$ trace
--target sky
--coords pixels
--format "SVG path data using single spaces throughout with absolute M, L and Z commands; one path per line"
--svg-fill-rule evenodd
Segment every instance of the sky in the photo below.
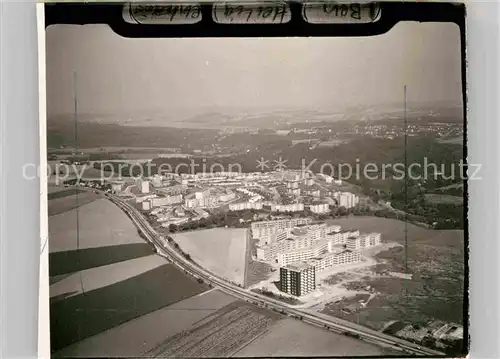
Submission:
M 198 108 L 240 107 L 247 108 L 288 108 L 321 109 L 357 105 L 375 105 L 403 102 L 403 86 L 408 85 L 408 102 L 448 102 L 462 104 L 461 77 L 460 32 L 456 24 L 404 22 L 398 24 L 386 34 L 371 37 L 349 38 L 259 38 L 129 39 L 118 36 L 105 25 L 53 25 L 47 29 L 46 45 L 47 83 L 47 103 L 49 115 L 70 114 L 73 110 L 73 73 L 76 73 L 79 112 L 89 114 L 137 114 L 149 110 L 169 111 Z

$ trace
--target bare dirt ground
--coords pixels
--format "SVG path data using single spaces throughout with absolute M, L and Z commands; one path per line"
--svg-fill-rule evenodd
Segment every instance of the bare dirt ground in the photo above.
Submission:
M 246 229 L 215 228 L 213 229 L 203 230 L 181 233 L 174 235 L 174 240 L 184 252 L 188 253 L 195 262 L 211 272 L 237 284 L 244 286 L 245 276 L 246 250 Z
M 125 214 L 117 207 L 112 203 L 105 199 L 99 199 L 82 206 L 78 209 L 79 235 L 79 248 L 82 249 L 124 244 L 141 243 L 145 242 L 139 235 L 135 226 Z M 77 217 L 76 210 L 73 210 L 50 217 L 49 222 L 49 248 L 50 252 L 68 251 L 77 249 Z M 70 198 L 66 196 L 63 200 Z

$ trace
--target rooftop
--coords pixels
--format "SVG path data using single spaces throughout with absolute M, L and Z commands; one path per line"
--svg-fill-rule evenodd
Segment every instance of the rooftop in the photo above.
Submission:
M 305 262 L 297 262 L 299 263 L 290 264 L 284 267 L 283 268 L 294 271 L 302 271 L 304 270 L 312 267 L 311 265 Z

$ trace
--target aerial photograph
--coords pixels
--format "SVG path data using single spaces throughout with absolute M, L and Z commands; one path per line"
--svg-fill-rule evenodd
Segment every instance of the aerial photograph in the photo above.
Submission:
M 188 358 L 211 357 L 350 357 L 459 356 L 466 342 L 466 236 L 464 172 L 464 117 L 459 26 L 449 23 L 400 22 L 385 34 L 364 37 L 168 38 L 124 38 L 105 25 L 54 25 L 46 28 L 47 134 L 51 356 L 55 357 L 135 357 Z

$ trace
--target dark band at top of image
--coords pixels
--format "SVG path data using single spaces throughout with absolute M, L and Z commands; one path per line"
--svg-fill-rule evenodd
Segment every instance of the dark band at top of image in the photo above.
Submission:
M 223 3 L 213 3 L 212 8 L 212 21 L 221 24 L 281 24 L 288 23 L 291 19 L 292 15 L 289 4 L 285 2 L 270 2 L 258 3 L 254 2 L 238 3 L 225 2 Z M 313 24 L 362 24 L 377 22 L 381 15 L 381 9 L 379 3 L 364 3 L 314 2 L 303 4 L 301 13 L 304 20 Z M 202 21 L 202 5 L 198 3 L 192 3 L 178 4 L 174 3 L 152 4 L 130 4 L 125 5 L 123 9 L 123 17 L 126 22 L 134 24 L 156 24 L 160 25 L 173 24 L 194 24 Z

